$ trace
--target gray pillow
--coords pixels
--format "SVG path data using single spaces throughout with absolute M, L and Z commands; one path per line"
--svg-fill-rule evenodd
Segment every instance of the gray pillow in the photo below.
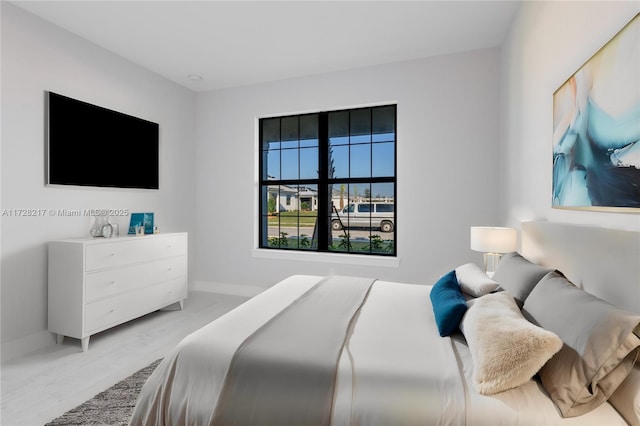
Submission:
M 619 411 L 631 426 L 640 426 L 640 363 L 637 361 L 635 366 L 627 377 L 616 390 L 609 399 L 609 403 L 618 411 Z
M 620 309 L 576 287 L 558 272 L 551 272 L 538 283 L 527 298 L 523 308 L 523 314 L 533 322 L 558 335 L 564 343 L 562 348 L 539 372 L 542 384 L 564 417 L 578 416 L 593 410 L 609 398 L 630 372 L 640 352 L 640 339 L 636 334 L 640 334 L 640 315 L 633 314 Z
M 500 261 L 492 278 L 492 280 L 498 283 L 502 289 L 506 291 L 513 296 L 521 307 L 527 297 L 539 280 L 552 270 L 533 263 L 523 257 L 517 252 L 505 254 Z

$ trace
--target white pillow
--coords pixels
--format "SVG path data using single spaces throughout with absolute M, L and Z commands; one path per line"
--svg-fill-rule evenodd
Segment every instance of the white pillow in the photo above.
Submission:
M 563 343 L 558 336 L 531 323 L 523 317 L 513 297 L 504 291 L 488 295 L 475 299 L 466 312 L 461 322 L 460 327 L 467 341 L 473 361 L 473 386 L 479 394 L 490 395 L 517 387 L 529 381 L 552 356 L 562 348 Z
M 490 293 L 498 288 L 499 284 L 488 277 L 480 267 L 473 263 L 467 263 L 456 268 L 455 270 L 457 279 L 462 291 L 475 297 L 479 297 Z

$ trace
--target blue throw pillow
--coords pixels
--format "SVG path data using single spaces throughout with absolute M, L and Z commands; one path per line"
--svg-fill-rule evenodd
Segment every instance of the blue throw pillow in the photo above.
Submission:
M 455 332 L 458 328 L 461 320 L 467 309 L 467 304 L 461 292 L 459 284 L 454 270 L 440 278 L 432 288 L 430 295 L 436 322 L 441 337 L 448 336 Z

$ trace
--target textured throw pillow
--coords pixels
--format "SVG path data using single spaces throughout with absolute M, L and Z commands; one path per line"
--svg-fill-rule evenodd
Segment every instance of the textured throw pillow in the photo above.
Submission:
M 517 301 L 520 307 L 539 280 L 552 270 L 541 266 L 531 262 L 516 252 L 512 252 L 503 256 L 498 265 L 492 279 L 498 283 L 500 287 L 512 295 Z
M 436 322 L 441 337 L 448 336 L 458 329 L 462 317 L 467 309 L 467 304 L 461 292 L 456 276 L 455 271 L 451 271 L 439 279 L 432 288 L 430 293 L 430 297 Z
M 480 267 L 474 263 L 467 263 L 456 268 L 455 270 L 457 279 L 461 289 L 463 292 L 475 297 L 479 297 L 490 293 L 498 288 L 499 284 L 488 277 Z
M 640 426 L 640 365 L 637 361 L 635 366 L 627 377 L 616 390 L 609 399 L 609 401 L 617 411 L 621 413 L 627 422 L 632 426 Z
M 513 297 L 505 291 L 477 298 L 467 311 L 460 325 L 471 353 L 473 364 L 473 386 L 479 394 L 490 395 L 517 387 L 529 381 L 540 369 L 562 346 L 562 342 L 558 336 L 531 323 L 523 317 Z
M 525 316 L 546 329 L 554 332 L 563 340 L 564 346 L 540 371 L 541 382 L 564 417 L 579 416 L 592 410 L 608 399 L 629 374 L 640 351 L 640 339 L 636 334 L 640 334 L 640 315 L 633 314 L 620 309 L 576 287 L 558 272 L 551 272 L 538 283 L 525 302 L 523 309 Z

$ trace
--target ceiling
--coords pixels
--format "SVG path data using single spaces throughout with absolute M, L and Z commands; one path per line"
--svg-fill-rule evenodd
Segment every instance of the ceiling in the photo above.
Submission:
M 519 5 L 519 1 L 303 1 L 16 1 L 12 3 L 166 78 L 195 91 L 202 91 L 247 85 L 309 75 L 497 46 L 504 40 Z M 202 81 L 193 81 L 189 75 L 202 76 Z

